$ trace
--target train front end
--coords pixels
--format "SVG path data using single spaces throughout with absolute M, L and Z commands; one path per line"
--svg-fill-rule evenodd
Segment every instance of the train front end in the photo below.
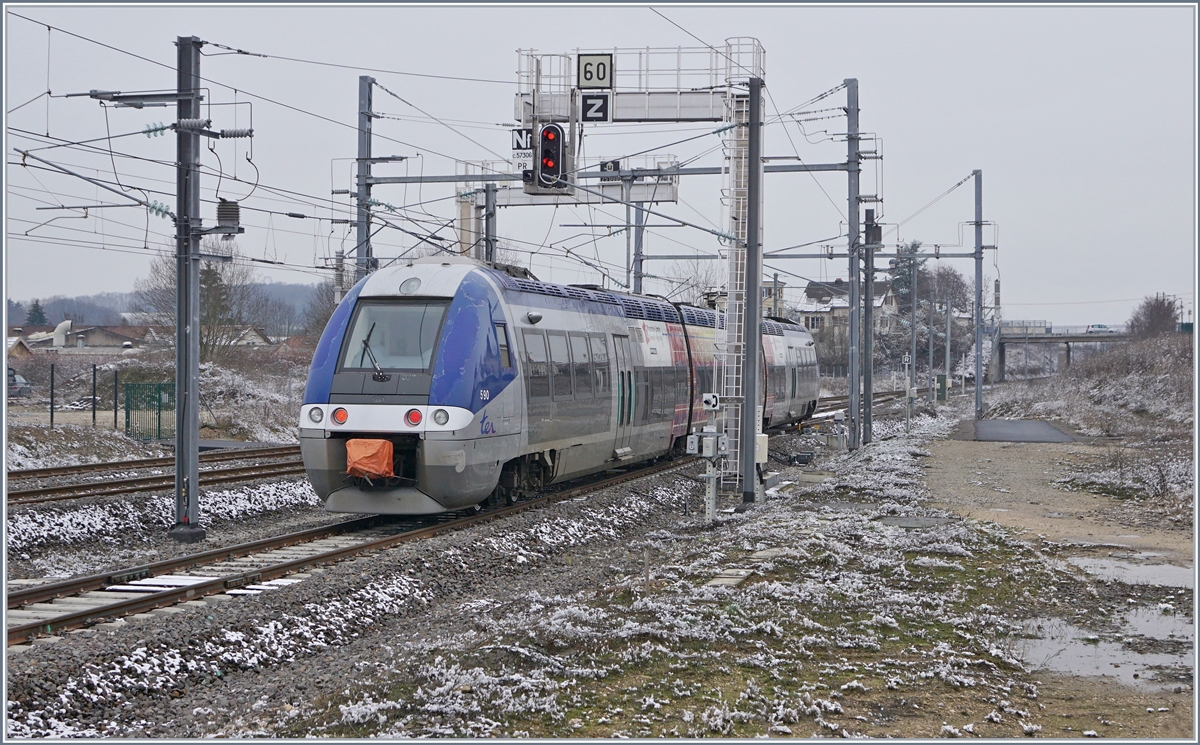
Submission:
M 349 291 L 330 318 L 314 354 L 300 416 L 300 444 L 308 478 L 330 512 L 398 514 L 430 514 L 469 508 L 494 493 L 502 465 L 518 451 L 521 428 L 519 390 L 502 301 L 482 265 L 466 259 L 434 257 L 376 271 Z

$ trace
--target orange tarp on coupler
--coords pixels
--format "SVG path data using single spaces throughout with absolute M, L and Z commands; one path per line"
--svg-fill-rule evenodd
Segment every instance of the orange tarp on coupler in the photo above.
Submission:
M 352 476 L 371 478 L 393 477 L 393 447 L 391 441 L 378 439 L 350 439 L 346 441 L 347 465 L 347 473 Z

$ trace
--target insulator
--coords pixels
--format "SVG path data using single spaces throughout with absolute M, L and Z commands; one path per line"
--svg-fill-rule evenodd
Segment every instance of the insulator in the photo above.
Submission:
M 248 138 L 253 137 L 253 129 L 222 129 L 220 132 L 220 138 Z
M 208 128 L 211 124 L 211 119 L 181 119 L 176 124 L 177 130 L 194 131 Z
M 143 133 L 149 138 L 162 135 L 168 127 L 161 122 L 157 124 L 149 124 L 144 128 Z
M 238 202 L 219 198 L 217 209 L 217 225 L 224 227 L 237 227 L 240 223 L 240 207 Z
M 149 211 L 159 217 L 166 217 L 169 212 L 169 208 L 165 205 L 156 201 L 151 201 L 148 206 Z

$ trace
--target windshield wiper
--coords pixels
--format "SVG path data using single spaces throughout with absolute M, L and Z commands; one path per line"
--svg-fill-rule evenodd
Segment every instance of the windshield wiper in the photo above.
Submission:
M 383 372 L 377 361 L 369 344 L 369 340 L 377 323 L 372 323 L 371 327 L 368 332 L 362 343 L 364 351 L 369 356 L 376 371 L 371 378 L 378 382 L 385 382 L 389 381 L 391 376 Z M 360 364 L 362 359 L 360 355 Z

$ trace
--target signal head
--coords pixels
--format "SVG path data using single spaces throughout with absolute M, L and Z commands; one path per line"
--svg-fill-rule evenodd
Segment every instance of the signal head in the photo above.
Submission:
M 539 131 L 539 144 L 540 156 L 537 166 L 537 184 L 543 187 L 560 187 L 564 185 L 562 179 L 565 142 L 563 128 L 559 124 L 550 123 L 542 126 Z

